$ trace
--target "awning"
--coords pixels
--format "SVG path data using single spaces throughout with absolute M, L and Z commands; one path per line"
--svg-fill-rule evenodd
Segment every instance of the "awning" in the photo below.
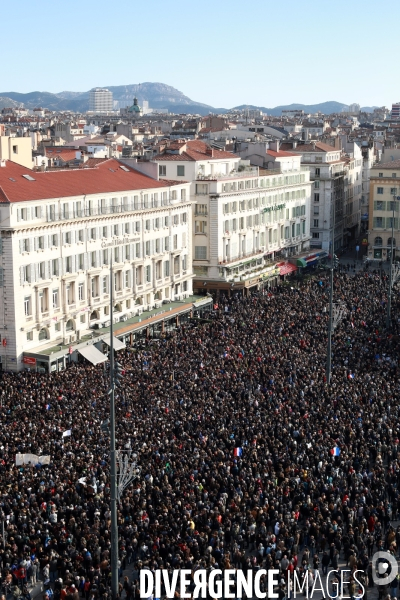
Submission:
M 93 345 L 90 345 L 77 350 L 81 355 L 94 365 L 100 364 L 108 360 L 106 356 L 102 353 Z
M 300 258 L 298 259 L 297 260 L 297 266 L 300 267 L 306 267 L 307 265 L 307 261 L 305 259 L 301 258 Z
M 126 349 L 126 344 L 122 342 L 118 339 L 114 337 L 113 338 L 113 346 L 114 350 L 117 350 Z M 110 346 L 110 336 L 106 336 L 108 337 L 103 338 L 103 342 Z
M 291 273 L 297 270 L 297 266 L 294 265 L 290 263 L 287 263 L 279 267 L 280 275 L 286 275 Z

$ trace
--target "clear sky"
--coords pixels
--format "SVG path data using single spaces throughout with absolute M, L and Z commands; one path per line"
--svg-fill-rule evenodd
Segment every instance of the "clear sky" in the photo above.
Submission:
M 26 0 L 2 2 L 0 14 L 0 92 L 59 91 L 85 91 L 95 86 L 119 85 L 146 82 L 162 82 L 177 88 L 193 100 L 224 108 L 247 104 L 269 107 L 296 102 L 309 104 L 332 100 L 347 103 L 357 102 L 364 106 L 387 105 L 400 100 L 400 83 L 398 62 L 400 45 L 396 27 L 400 16 L 399 0 L 206 0 L 195 2 L 188 0 L 116 0 L 71 0 L 67 2 Z

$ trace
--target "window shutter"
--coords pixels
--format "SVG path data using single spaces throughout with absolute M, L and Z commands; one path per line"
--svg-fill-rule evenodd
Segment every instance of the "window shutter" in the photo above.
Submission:
M 20 284 L 22 285 L 24 282 L 24 268 L 22 265 L 20 268 Z
M 20 221 L 21 219 L 21 210 L 19 209 L 17 209 L 17 221 Z
M 88 269 L 88 255 L 85 251 L 84 256 L 84 270 L 87 271 Z
M 48 279 L 51 277 L 51 265 L 50 261 L 46 261 L 45 264 L 45 278 Z M 47 239 L 47 236 L 46 237 Z
M 44 236 L 44 247 L 45 249 L 48 248 L 48 235 L 44 235 L 43 238 Z
M 33 240 L 34 246 L 34 247 L 35 252 L 38 248 L 38 239 L 36 236 Z
M 29 221 L 31 218 L 31 210 L 30 208 L 26 208 L 27 219 L 25 220 Z
M 35 262 L 35 264 L 31 264 L 29 270 L 29 282 L 35 282 L 37 279 L 37 272 L 38 266 Z
M 19 250 L 21 254 L 23 251 L 23 240 L 21 240 L 23 239 L 19 240 Z

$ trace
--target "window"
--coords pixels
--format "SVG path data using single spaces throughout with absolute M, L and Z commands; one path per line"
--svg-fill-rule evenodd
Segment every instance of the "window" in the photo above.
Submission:
M 315 176 L 318 177 L 320 176 L 320 168 L 316 168 L 315 171 Z
M 51 262 L 51 266 L 52 276 L 58 276 L 59 272 L 59 263 L 58 259 L 53 259 Z
M 32 341 L 33 339 L 33 331 L 29 331 L 31 332 L 27 332 L 27 341 Z
M 318 215 L 319 213 L 319 206 L 314 206 L 313 209 L 313 213 L 314 215 Z
M 178 225 L 179 223 L 179 216 L 180 215 L 177 214 L 173 215 L 173 223 L 174 225 Z
M 44 249 L 44 236 L 41 236 L 37 238 L 38 249 Z
M 207 195 L 208 193 L 208 184 L 196 184 L 196 194 L 199 195 Z
M 169 251 L 170 246 L 169 242 L 169 238 L 168 236 L 164 238 L 164 245 L 165 251 Z
M 41 208 L 40 206 L 36 206 L 34 210 L 35 216 L 35 218 L 41 218 Z
M 383 173 L 381 171 L 379 174 L 380 179 L 381 178 L 383 177 Z
M 113 233 L 114 231 L 114 236 L 118 236 L 119 234 L 119 226 L 117 223 L 115 226 L 114 224 Z
M 80 323 L 85 323 L 86 321 L 86 315 L 84 314 L 80 316 Z
M 79 242 L 83 242 L 84 240 L 84 230 L 82 229 L 78 231 L 78 240 Z
M 46 275 L 45 262 L 40 262 L 39 264 L 38 271 L 38 275 L 40 279 L 45 279 L 46 277 Z
M 159 176 L 166 176 L 166 166 L 164 165 L 159 165 Z
M 173 237 L 173 250 L 176 250 L 178 246 L 178 236 L 175 234 Z
M 392 178 L 396 178 L 397 174 L 396 173 L 392 173 Z
M 164 264 L 164 277 L 168 277 L 170 274 L 170 263 L 169 261 L 165 261 Z
M 59 307 L 59 289 L 57 288 L 58 289 L 53 289 L 52 294 L 52 305 L 53 309 L 55 309 Z
M 13 154 L 18 154 L 18 146 L 16 145 L 14 145 L 12 146 L 13 150 Z
M 23 252 L 29 252 L 29 246 L 30 246 L 29 242 L 29 238 L 26 238 L 22 240 L 22 246 Z
M 130 224 L 128 221 L 126 224 L 125 222 L 124 229 L 126 234 L 129 234 L 130 232 Z
M 180 271 L 180 257 L 178 256 L 177 255 L 174 259 L 174 275 L 178 275 Z
M 147 219 L 145 222 L 145 229 L 146 231 L 150 231 L 151 226 L 150 223 L 150 219 Z
M 125 274 L 125 288 L 130 288 L 130 271 L 126 271 Z
M 319 202 L 320 198 L 320 194 L 319 193 L 315 193 L 314 196 L 314 202 Z
M 92 240 L 96 240 L 96 228 L 91 228 L 90 233 L 90 239 Z
M 382 187 L 378 187 L 377 190 L 377 194 L 383 194 L 384 192 L 384 188 Z
M 315 189 L 319 189 L 320 185 L 320 183 L 317 179 L 314 183 L 314 185 Z
M 58 236 L 57 234 L 53 234 L 51 237 L 51 244 L 53 247 L 57 247 L 58 245 Z
M 374 245 L 377 246 L 382 246 L 383 242 L 382 238 L 378 236 L 379 237 L 375 237 L 374 241 Z
M 396 188 L 391 188 L 390 191 L 391 195 L 397 195 L 397 188 L 395 187 Z
M 184 176 L 185 174 L 185 166 L 183 165 L 178 165 L 177 168 L 177 176 Z
M 206 232 L 207 222 L 205 221 L 200 221 L 196 220 L 195 223 L 195 233 L 198 234 L 205 234 Z
M 44 328 L 39 331 L 39 335 L 38 337 L 39 341 L 45 340 L 48 339 L 48 333 L 47 329 Z
M 152 266 L 148 265 L 146 267 L 146 283 L 150 283 L 151 281 L 151 267 Z
M 66 261 L 66 273 L 72 273 L 72 256 L 70 256 L 65 259 Z
M 374 217 L 373 222 L 373 227 L 376 228 L 381 228 L 384 226 L 383 223 L 383 217 Z
M 313 226 L 314 228 L 318 228 L 319 226 L 319 221 L 318 219 L 314 219 L 313 224 L 314 222 Z
M 24 298 L 24 312 L 25 316 L 29 316 L 32 314 L 31 311 L 31 296 Z
M 289 226 L 286 226 L 284 229 L 284 237 L 285 239 L 289 239 L 290 235 L 290 230 Z
M 312 238 L 315 239 L 319 239 L 320 235 L 319 232 L 313 232 L 312 234 Z
M 30 279 L 31 265 L 27 265 L 22 267 L 23 271 L 23 282 L 26 283 L 30 281 Z
M 120 249 L 119 247 L 115 247 L 114 250 L 114 262 L 116 263 L 120 262 Z
M 71 244 L 72 237 L 71 232 L 66 232 L 65 235 L 65 243 L 67 244 Z
M 145 246 L 145 254 L 146 256 L 150 256 L 151 253 L 150 248 L 150 241 L 146 241 Z
M 108 277 L 106 276 L 102 278 L 102 292 L 103 294 L 107 294 L 108 292 Z

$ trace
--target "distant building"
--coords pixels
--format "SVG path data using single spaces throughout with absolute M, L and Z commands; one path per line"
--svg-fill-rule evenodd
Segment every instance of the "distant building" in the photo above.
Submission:
M 400 117 L 400 103 L 394 103 L 393 105 L 392 103 L 392 108 L 391 115 L 392 119 L 399 119 Z
M 113 96 L 112 92 L 105 88 L 95 88 L 90 91 L 89 98 L 89 111 L 98 113 L 101 112 L 109 112 L 113 111 L 114 107 L 113 102 Z
M 369 223 L 368 256 L 370 259 L 381 260 L 388 260 L 390 257 L 390 251 L 392 244 L 392 230 L 393 232 L 393 240 L 394 256 L 397 256 L 400 248 L 399 205 L 398 199 L 399 189 L 398 181 L 400 177 L 400 160 L 395 160 L 390 162 L 377 164 L 371 169 L 370 182 L 369 207 Z

